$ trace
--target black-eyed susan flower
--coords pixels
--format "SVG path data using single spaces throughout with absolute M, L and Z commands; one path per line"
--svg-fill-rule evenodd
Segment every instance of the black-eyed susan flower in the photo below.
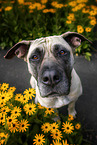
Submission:
M 51 131 L 52 133 L 56 132 L 59 128 L 59 125 L 55 122 L 56 123 L 52 123 L 51 126 Z
M 56 130 L 56 132 L 51 133 L 52 138 L 56 140 L 61 140 L 63 138 L 62 133 L 60 130 Z
M 0 100 L 0 108 L 1 108 L 7 104 L 3 101 L 1 100 Z
M 3 126 L 5 123 L 5 114 L 1 113 L 0 114 L 0 125 L 2 122 Z
M 8 136 L 8 134 L 3 133 L 5 132 L 0 132 L 0 145 L 3 145 Z
M 35 137 L 35 139 L 33 139 L 34 143 L 32 144 L 39 145 L 43 145 L 45 143 L 45 139 L 43 134 L 36 134 Z
M 7 90 L 9 88 L 9 84 L 5 83 L 2 84 L 0 89 L 3 91 Z
M 58 140 L 53 140 L 52 142 L 54 143 L 49 145 L 62 145 L 62 143 Z
M 63 145 L 69 145 L 67 142 L 67 138 L 64 142 L 64 140 L 62 141 Z
M 2 92 L 1 94 L 0 92 L 0 101 L 6 102 L 7 100 L 7 93 L 6 92 Z
M 29 88 L 29 90 L 26 89 L 23 93 L 24 94 L 30 98 L 28 99 L 33 99 L 31 98 L 36 96 L 35 95 L 36 92 L 34 88 Z
M 41 126 L 41 128 L 44 133 L 48 133 L 51 129 L 51 127 L 50 123 L 47 122 L 45 123 Z
M 71 24 L 73 22 L 71 20 L 67 20 L 66 22 L 67 24 Z
M 30 104 L 26 104 L 23 108 L 26 113 L 27 114 L 32 115 L 36 112 L 37 108 L 36 109 L 36 104 L 32 103 L 28 103 Z
M 68 17 L 67 15 L 67 19 L 71 21 L 74 21 L 75 19 L 74 13 L 70 13 Z
M 20 108 L 16 106 L 16 108 L 15 106 L 11 112 L 11 115 L 14 116 L 18 117 L 19 116 L 21 115 L 21 108 Z
M 10 113 L 10 108 L 7 106 L 5 106 L 1 108 L 0 111 L 2 113 L 6 115 L 9 111 Z
M 86 28 L 85 29 L 86 32 L 91 32 L 92 28 L 88 27 Z
M 18 0 L 19 5 L 20 4 L 24 4 L 24 0 Z
M 73 115 L 70 115 L 69 113 L 68 120 L 69 121 L 75 120 L 74 119 Z
M 75 127 L 78 131 L 81 127 L 81 124 L 77 123 L 75 126 Z
M 8 90 L 8 92 L 13 92 L 11 93 L 15 92 L 16 88 L 14 87 L 10 87 Z
M 92 25 L 96 25 L 96 23 L 97 23 L 95 19 L 94 19 L 90 21 L 91 26 Z
M 66 123 L 63 122 L 63 126 L 62 124 L 63 128 L 62 127 L 63 131 L 64 132 L 67 134 L 69 134 L 73 133 L 74 128 L 73 124 L 66 121 Z
M 10 101 L 8 100 L 12 99 L 13 95 L 13 92 L 7 92 L 6 95 L 6 101 Z
M 22 100 L 23 96 L 23 95 L 19 93 L 20 94 L 16 94 L 15 96 L 15 100 L 21 102 L 23 99 Z
M 24 95 L 21 99 L 21 103 L 26 104 L 24 103 L 28 103 L 29 99 L 30 98 L 26 95 Z
M 78 25 L 77 28 L 77 32 L 79 33 L 83 33 L 84 31 L 83 27 L 80 25 Z
M 19 126 L 18 122 L 14 122 L 10 124 L 9 124 L 8 128 L 12 134 L 12 131 L 14 133 L 18 131 L 19 127 Z
M 54 109 L 52 108 L 46 108 L 45 114 L 48 115 L 48 114 L 51 115 L 54 113 Z
M 29 123 L 28 125 L 28 120 L 23 119 L 23 121 L 22 119 L 20 123 L 19 121 L 19 132 L 25 132 L 28 128 L 30 125 Z
M 9 116 L 6 118 L 8 126 L 13 123 L 19 122 L 18 121 L 15 116 Z
M 48 2 L 48 0 L 41 0 L 41 4 L 42 3 L 44 4 Z

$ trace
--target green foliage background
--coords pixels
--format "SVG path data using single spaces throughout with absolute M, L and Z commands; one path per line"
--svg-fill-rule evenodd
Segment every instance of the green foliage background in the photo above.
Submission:
M 2 0 L 0 3 L 1 8 L 0 9 L 0 45 L 2 49 L 6 48 L 6 47 L 10 48 L 11 47 L 16 43 L 22 40 L 27 40 L 34 39 L 46 36 L 55 35 L 59 35 L 68 31 L 78 32 L 77 27 L 78 25 L 82 26 L 83 31 L 82 34 L 83 35 L 88 39 L 92 41 L 96 38 L 93 32 L 93 29 L 96 23 L 96 19 L 95 17 L 97 14 L 97 7 L 96 8 L 97 1 L 95 0 L 94 0 L 91 5 L 91 1 L 87 0 L 83 1 L 84 0 L 79 1 L 79 0 L 74 1 L 72 0 L 45 0 L 47 1 L 39 0 L 14 0 L 16 1 L 10 0 Z M 90 51 L 91 49 L 89 44 L 85 43 L 86 44 L 82 46 L 75 50 L 77 55 L 82 54 L 89 60 L 91 55 Z M 68 20 L 72 22 L 69 24 L 67 23 L 69 14 L 74 14 L 74 19 Z M 86 32 L 85 29 L 87 28 L 91 28 L 90 32 Z M 91 26 L 90 21 L 94 19 L 94 23 Z M 76 2 L 76 6 L 72 5 L 69 3 L 72 2 L 72 3 Z M 52 5 L 52 2 L 57 2 L 57 5 Z M 73 8 L 77 7 L 77 11 L 73 11 Z M 83 9 L 87 10 L 86 14 L 85 12 L 84 14 Z M 34 4 L 34 8 L 30 8 L 31 4 L 33 6 Z M 8 7 L 11 7 L 11 10 L 7 10 Z M 45 13 L 44 10 L 49 10 Z M 91 13 L 92 11 L 96 12 L 96 13 Z M 94 9 L 93 7 L 94 4 Z M 90 16 L 91 18 L 88 17 Z

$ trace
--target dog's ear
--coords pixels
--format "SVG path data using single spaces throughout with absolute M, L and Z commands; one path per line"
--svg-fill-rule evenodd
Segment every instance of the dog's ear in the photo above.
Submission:
M 90 42 L 91 44 L 93 43 L 82 35 L 76 32 L 69 32 L 71 31 L 67 32 L 61 35 L 69 44 L 71 47 L 75 49 L 76 48 L 81 45 L 81 42 L 86 41 Z
M 4 57 L 4 58 L 9 59 L 13 58 L 15 55 L 19 58 L 24 58 L 26 56 L 28 49 L 30 45 L 30 42 L 32 41 L 28 41 L 24 40 L 16 44 L 8 51 Z

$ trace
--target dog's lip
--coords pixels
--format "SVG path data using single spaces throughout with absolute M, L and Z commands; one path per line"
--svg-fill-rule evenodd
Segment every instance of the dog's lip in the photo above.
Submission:
M 47 94 L 46 97 L 52 97 L 50 96 L 55 97 L 57 94 L 57 96 L 60 95 L 56 92 L 51 92 Z

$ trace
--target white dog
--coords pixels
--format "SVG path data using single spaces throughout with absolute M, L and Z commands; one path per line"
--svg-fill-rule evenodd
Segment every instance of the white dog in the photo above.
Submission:
M 73 55 L 74 49 L 80 45 L 82 41 L 88 41 L 92 43 L 83 36 L 75 32 L 68 32 L 58 36 L 51 36 L 34 40 L 28 41 L 22 41 L 13 46 L 7 53 L 5 56 L 5 58 L 9 59 L 16 55 L 18 56 L 16 57 L 22 58 L 26 61 L 27 61 L 29 71 L 32 75 L 31 80 L 31 86 L 35 88 L 36 90 L 36 100 L 35 98 L 36 103 L 38 102 L 43 106 L 50 108 L 58 108 L 68 104 L 68 113 L 74 116 L 76 115 L 75 107 L 75 103 L 80 95 L 82 94 L 82 87 L 80 79 L 77 74 L 73 67 L 74 63 L 74 59 Z

